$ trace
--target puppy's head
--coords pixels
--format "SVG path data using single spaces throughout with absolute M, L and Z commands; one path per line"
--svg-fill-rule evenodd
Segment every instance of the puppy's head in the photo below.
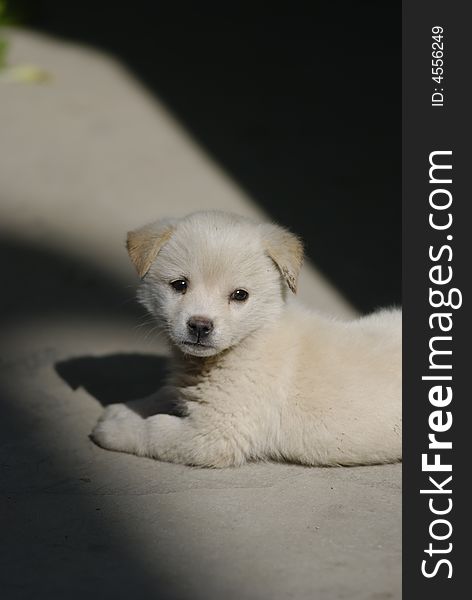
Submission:
M 277 225 L 253 223 L 247 219 L 226 213 L 212 211 L 195 213 L 182 219 L 160 221 L 129 233 L 127 242 L 128 252 L 142 280 L 138 296 L 143 305 L 164 325 L 172 342 L 185 353 L 197 356 L 211 356 L 235 345 L 254 331 L 278 317 L 284 304 L 287 290 L 295 292 L 303 255 L 301 242 L 294 235 Z

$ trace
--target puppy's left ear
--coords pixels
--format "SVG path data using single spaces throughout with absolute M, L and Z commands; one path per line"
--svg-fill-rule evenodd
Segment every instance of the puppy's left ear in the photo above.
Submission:
M 168 219 L 164 219 L 129 232 L 128 231 L 126 246 L 131 260 L 141 278 L 146 275 L 162 247 L 172 236 L 175 226 L 176 220 Z
M 303 261 L 303 245 L 301 241 L 297 236 L 285 229 L 277 225 L 269 224 L 263 224 L 262 229 L 263 242 L 267 253 L 277 266 L 288 286 L 293 293 L 296 293 L 298 277 Z

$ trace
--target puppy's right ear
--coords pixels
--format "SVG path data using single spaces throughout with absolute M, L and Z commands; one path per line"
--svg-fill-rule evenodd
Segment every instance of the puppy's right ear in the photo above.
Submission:
M 175 228 L 176 220 L 164 219 L 129 232 L 128 231 L 126 245 L 130 258 L 134 265 L 140 277 L 143 278 L 147 273 L 162 247 L 171 237 Z

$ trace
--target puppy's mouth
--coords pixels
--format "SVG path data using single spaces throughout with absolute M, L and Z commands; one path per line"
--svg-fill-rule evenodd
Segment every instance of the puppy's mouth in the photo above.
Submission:
M 183 341 L 182 344 L 184 345 L 193 346 L 207 348 L 213 348 L 213 346 L 209 344 L 206 344 L 200 341 Z
M 214 345 L 200 341 L 184 341 L 180 343 L 181 349 L 186 353 L 198 356 L 208 356 L 213 354 L 217 352 L 217 349 Z

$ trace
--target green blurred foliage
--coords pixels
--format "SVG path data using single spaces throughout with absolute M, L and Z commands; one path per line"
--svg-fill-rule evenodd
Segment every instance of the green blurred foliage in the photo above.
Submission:
M 0 70 L 5 66 L 6 62 L 6 57 L 8 48 L 8 44 L 6 39 L 4 38 L 3 33 L 1 28 L 6 24 L 7 16 L 6 7 L 6 3 L 4 0 L 0 0 Z
M 24 2 L 20 0 L 0 0 L 0 70 L 6 66 L 7 55 L 8 51 L 8 42 L 2 28 L 9 25 L 17 25 L 23 22 L 24 18 L 25 8 Z
M 19 24 L 23 22 L 26 15 L 26 10 L 27 6 L 24 2 L 17 0 L 0 0 L 0 26 L 13 25 Z

